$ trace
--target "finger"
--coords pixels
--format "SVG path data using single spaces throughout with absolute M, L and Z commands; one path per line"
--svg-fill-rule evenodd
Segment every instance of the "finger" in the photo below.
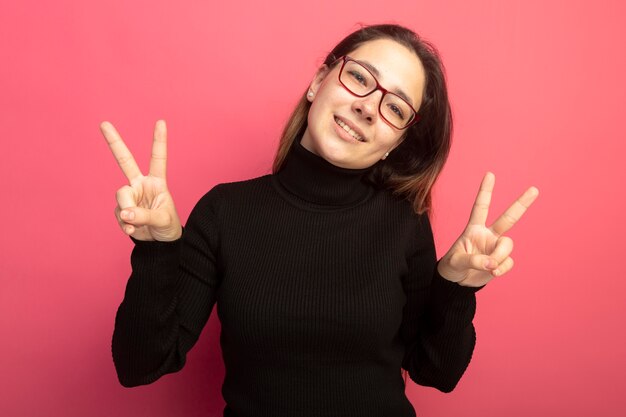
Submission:
M 510 237 L 506 236 L 502 236 L 497 239 L 495 248 L 489 255 L 490 258 L 495 261 L 498 266 L 506 259 L 509 257 L 513 250 L 514 246 L 514 242 Z
M 132 181 L 133 179 L 142 175 L 140 170 L 136 162 L 128 148 L 126 146 L 118 132 L 110 122 L 105 121 L 101 123 L 100 128 L 118 164 L 129 181 Z
M 118 205 L 117 207 L 116 205 L 115 212 L 115 213 L 118 224 L 123 232 L 128 235 L 130 235 L 135 232 L 135 228 L 134 226 L 127 223 L 122 220 L 120 214 L 121 210 Z
M 130 185 L 126 185 L 117 190 L 116 194 L 116 198 L 119 208 L 123 209 L 131 207 L 135 207 L 137 204 L 137 198 L 134 190 Z
M 497 235 L 502 235 L 512 228 L 512 227 L 522 216 L 535 200 L 539 194 L 537 187 L 530 187 L 489 227 Z
M 482 180 L 479 191 L 475 200 L 471 215 L 470 213 L 469 225 L 485 225 L 487 219 L 492 193 L 495 182 L 495 176 L 492 172 L 487 172 Z
M 167 139 L 167 132 L 166 125 L 164 120 L 158 120 L 155 125 L 151 160 L 149 173 L 151 175 L 165 179 L 166 177 L 166 169 L 167 149 L 166 145 Z
M 500 277 L 501 276 L 508 272 L 512 269 L 514 265 L 514 261 L 511 257 L 507 257 L 498 267 L 498 268 L 492 271 L 492 275 Z
M 492 259 L 490 256 L 481 254 L 460 254 L 453 255 L 450 260 L 450 264 L 455 270 L 460 271 L 470 269 L 480 270 L 485 271 L 489 271 L 496 268 L 499 263 Z
M 120 215 L 121 219 L 125 222 L 132 225 L 139 226 L 147 225 L 157 227 L 164 227 L 171 223 L 170 215 L 165 210 L 154 210 L 136 207 L 121 209 Z

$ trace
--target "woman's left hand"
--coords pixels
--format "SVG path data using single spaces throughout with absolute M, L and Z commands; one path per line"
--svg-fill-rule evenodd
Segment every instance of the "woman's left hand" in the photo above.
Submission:
M 441 276 L 450 281 L 455 282 L 463 286 L 478 287 L 485 285 L 496 276 L 501 276 L 513 268 L 513 260 L 510 255 L 513 249 L 513 242 L 511 238 L 503 236 L 522 216 L 538 196 L 538 189 L 532 186 L 528 189 L 488 228 L 486 224 L 491 197 L 495 182 L 495 174 L 487 172 L 482 182 L 472 210 L 468 224 L 462 234 L 438 263 L 438 270 Z

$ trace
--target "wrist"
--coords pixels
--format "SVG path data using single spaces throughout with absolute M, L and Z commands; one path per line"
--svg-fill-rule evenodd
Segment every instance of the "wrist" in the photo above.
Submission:
M 446 267 L 447 263 L 445 259 L 443 258 L 442 258 L 437 262 L 436 267 L 438 275 L 445 279 L 446 280 L 454 283 L 458 283 L 456 279 L 450 278 L 451 275 L 449 271 L 449 268 Z
M 454 281 L 448 278 L 444 275 L 442 275 L 440 265 L 441 261 L 443 261 L 443 258 L 437 262 L 435 276 L 436 280 L 438 275 L 440 281 L 444 281 L 442 285 L 455 293 L 466 294 L 474 293 L 480 290 L 485 287 L 485 285 L 479 286 L 475 286 L 467 285 L 467 283 L 463 283 L 468 279 L 464 278 L 459 281 Z

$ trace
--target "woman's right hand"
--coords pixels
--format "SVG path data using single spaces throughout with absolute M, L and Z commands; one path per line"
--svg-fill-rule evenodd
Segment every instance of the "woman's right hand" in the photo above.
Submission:
M 118 189 L 116 194 L 117 202 L 115 213 L 117 220 L 123 232 L 138 240 L 149 241 L 171 241 L 179 239 L 182 235 L 182 227 L 172 197 L 167 188 L 166 179 L 166 159 L 167 155 L 166 140 L 167 136 L 165 120 L 158 120 L 155 125 L 151 160 L 149 174 L 145 177 L 141 172 L 133 156 L 112 124 L 106 121 L 101 123 L 100 128 L 118 164 L 129 181 L 129 185 L 125 185 Z

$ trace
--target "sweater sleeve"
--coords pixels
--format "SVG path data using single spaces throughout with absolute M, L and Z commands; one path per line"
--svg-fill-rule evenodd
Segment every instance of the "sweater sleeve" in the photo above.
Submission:
M 428 216 L 425 214 L 420 217 L 418 250 L 408 258 L 408 273 L 403 282 L 407 298 L 401 332 L 406 348 L 402 367 L 407 370 L 412 380 L 420 385 L 433 387 L 443 392 L 451 392 L 455 387 L 464 373 L 472 357 L 476 339 L 475 329 L 472 323 L 476 307 L 476 292 L 484 287 L 463 287 L 442 277 L 438 272 L 434 241 Z
M 131 256 L 132 272 L 127 284 L 124 298 L 117 312 L 112 340 L 112 355 L 120 383 L 126 387 L 150 384 L 165 374 L 178 371 L 184 366 L 187 352 L 193 347 L 209 317 L 215 301 L 215 295 L 220 282 L 216 259 L 219 241 L 213 201 L 216 187 L 198 202 L 192 211 L 180 239 L 172 242 L 140 241 L 131 238 L 135 244 Z

